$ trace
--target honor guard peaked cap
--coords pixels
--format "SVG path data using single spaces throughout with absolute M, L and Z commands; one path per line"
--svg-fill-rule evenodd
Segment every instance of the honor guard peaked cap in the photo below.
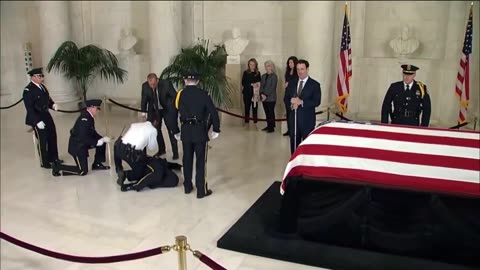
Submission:
M 87 100 L 86 99 L 85 104 L 87 108 L 90 107 L 98 107 L 96 108 L 101 109 L 102 100 L 98 99 L 90 99 L 92 100 Z
M 43 75 L 43 68 L 35 68 L 31 70 L 27 73 L 27 74 L 31 76 L 38 75 L 38 74 Z
M 200 79 L 200 75 L 196 72 L 190 71 L 191 72 L 187 72 L 184 76 L 184 79 L 186 79 L 199 80 Z
M 415 74 L 418 69 L 419 71 L 419 68 L 413 65 L 405 64 L 403 65 L 401 65 L 401 66 L 403 70 L 403 74 L 412 75 L 410 74 Z

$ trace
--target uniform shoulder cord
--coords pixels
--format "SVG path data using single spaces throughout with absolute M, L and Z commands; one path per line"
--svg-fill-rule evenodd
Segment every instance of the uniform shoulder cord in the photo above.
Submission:
M 175 100 L 175 107 L 178 111 L 179 105 L 179 103 L 181 95 L 183 91 L 183 89 L 180 89 L 177 93 Z
M 425 91 L 423 83 L 419 81 L 417 81 L 417 83 L 420 89 L 421 93 L 421 98 L 423 99 L 425 95 Z

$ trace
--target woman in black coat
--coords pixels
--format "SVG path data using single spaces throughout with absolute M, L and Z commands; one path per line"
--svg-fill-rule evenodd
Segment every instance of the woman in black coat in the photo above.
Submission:
M 286 65 L 285 74 L 285 78 L 284 89 L 286 90 L 289 83 L 290 82 L 294 81 L 299 78 L 298 77 L 296 66 L 298 62 L 298 58 L 294 56 L 292 56 L 288 58 Z M 285 108 L 286 112 L 287 122 L 288 124 L 289 113 L 288 113 L 290 109 L 288 104 L 286 102 L 285 104 Z M 289 132 L 288 130 L 282 135 L 285 136 L 289 136 Z

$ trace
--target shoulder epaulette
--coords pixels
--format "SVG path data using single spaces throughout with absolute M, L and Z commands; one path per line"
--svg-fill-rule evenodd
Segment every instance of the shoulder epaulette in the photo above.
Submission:
M 25 90 L 23 91 L 29 91 L 29 88 L 27 87 L 23 89 Z
M 88 119 L 86 118 L 81 118 L 82 121 L 88 121 Z

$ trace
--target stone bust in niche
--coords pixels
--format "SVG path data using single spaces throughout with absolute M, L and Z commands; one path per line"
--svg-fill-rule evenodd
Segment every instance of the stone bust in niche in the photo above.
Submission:
M 249 44 L 249 40 L 245 39 L 243 39 L 239 36 L 241 36 L 240 29 L 236 28 L 235 27 L 232 31 L 232 36 L 233 38 L 228 40 L 224 43 L 226 51 L 229 56 L 239 56 L 245 49 L 248 45 Z
M 126 29 L 122 29 L 121 36 L 119 43 L 120 54 L 125 55 L 135 55 L 136 53 L 133 48 L 137 42 L 137 38 L 133 35 L 131 29 L 125 28 Z
M 403 58 L 407 57 L 413 53 L 418 49 L 419 45 L 420 44 L 418 40 L 409 37 L 409 28 L 406 26 L 404 26 L 400 35 L 396 38 L 390 41 L 390 46 L 393 50 L 394 51 L 396 56 L 402 58 Z

